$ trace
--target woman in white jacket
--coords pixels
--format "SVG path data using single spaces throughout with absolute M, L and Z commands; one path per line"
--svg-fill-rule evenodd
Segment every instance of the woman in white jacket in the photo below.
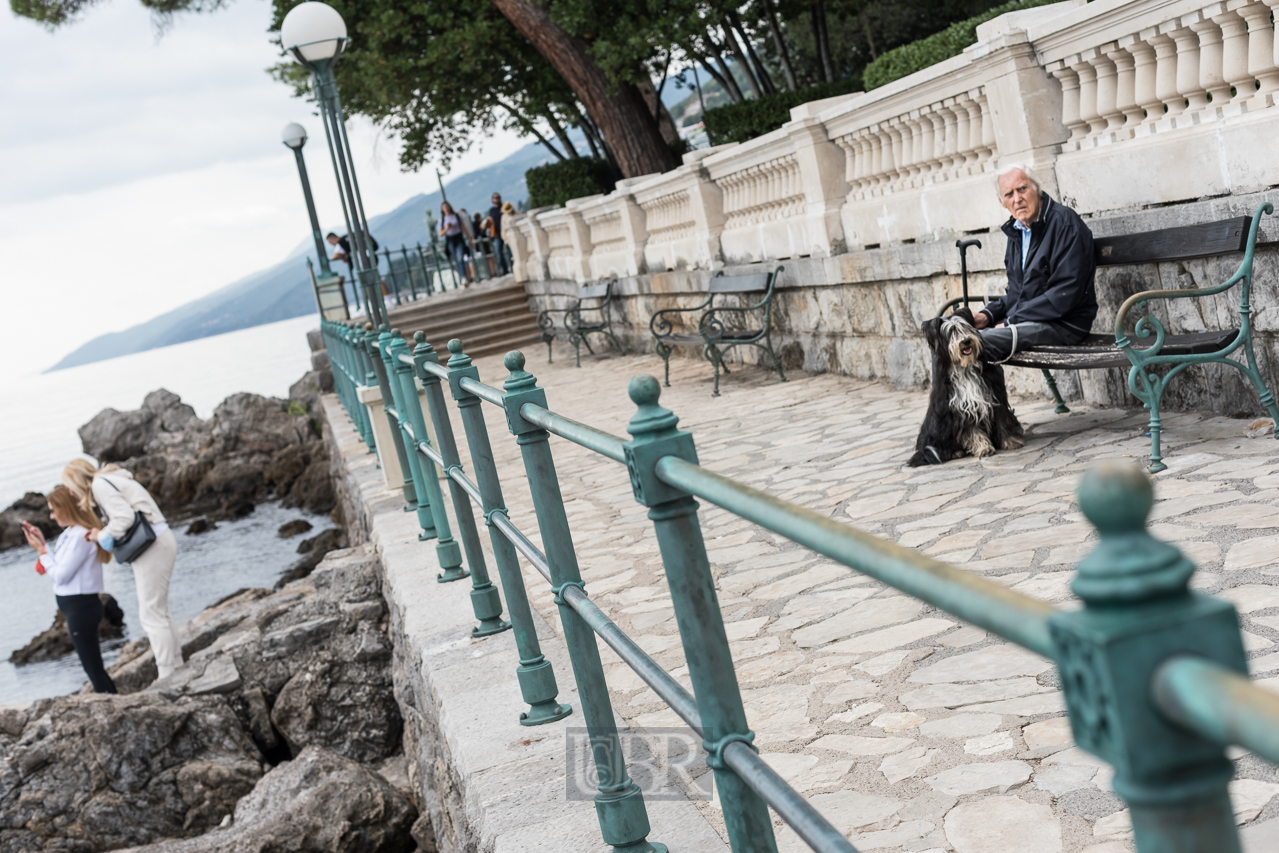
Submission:
M 137 592 L 140 622 L 149 638 L 160 678 L 166 677 L 183 664 L 177 625 L 171 613 L 168 600 L 169 585 L 176 557 L 176 540 L 152 496 L 129 472 L 113 464 L 98 469 L 85 460 L 73 460 L 63 471 L 62 482 L 76 497 L 83 508 L 91 511 L 95 504 L 105 516 L 102 531 L 90 531 L 87 537 L 108 551 L 112 550 L 116 541 L 125 535 L 133 524 L 136 512 L 141 512 L 154 529 L 156 540 L 132 562 Z
M 52 577 L 57 605 L 64 616 L 75 650 L 96 692 L 113 694 L 118 692 L 104 665 L 99 644 L 98 629 L 103 617 L 103 604 L 98 594 L 104 590 L 102 564 L 109 561 L 111 555 L 86 538 L 90 532 L 101 525 L 93 514 L 82 509 L 67 488 L 59 486 L 47 497 L 51 519 L 65 530 L 50 547 L 39 528 L 24 522 L 23 529 L 27 543 L 39 554 L 39 565 Z

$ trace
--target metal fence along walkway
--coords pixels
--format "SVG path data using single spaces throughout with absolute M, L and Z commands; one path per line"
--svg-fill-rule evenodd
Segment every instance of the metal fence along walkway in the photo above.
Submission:
M 770 807 L 815 851 L 853 851 L 854 846 L 755 752 L 698 517 L 697 497 L 1057 663 L 1075 742 L 1114 767 L 1114 790 L 1130 807 L 1137 848 L 1142 853 L 1232 853 L 1241 849 L 1226 786 L 1234 772 L 1224 748 L 1238 745 L 1279 764 L 1279 697 L 1251 684 L 1236 612 L 1229 602 L 1188 589 L 1195 565 L 1175 547 L 1154 538 L 1145 526 L 1154 499 L 1150 479 L 1133 464 L 1104 462 L 1086 474 L 1079 488 L 1079 506 L 1100 535 L 1099 544 L 1078 565 L 1072 588 L 1085 606 L 1067 611 L 717 474 L 699 466 L 693 436 L 677 428 L 677 416 L 659 405 L 660 385 L 652 376 L 636 376 L 627 388 L 636 408 L 628 441 L 555 413 L 517 351 L 506 356 L 508 375 L 500 389 L 483 383 L 459 341 L 450 341 L 447 365 L 419 334 L 412 348 L 398 333 L 324 321 L 323 330 L 334 369 L 336 391 L 370 450 L 375 450 L 369 411 L 358 402 L 358 386 L 379 385 L 396 442 L 380 450 L 383 464 L 403 473 L 405 498 L 417 512 L 423 539 L 434 538 L 445 582 L 470 577 L 476 636 L 514 629 L 524 725 L 546 724 L 578 712 L 559 702 L 555 676 L 539 647 L 518 559 L 521 555 L 550 583 L 559 611 L 600 783 L 595 800 L 603 840 L 619 851 L 661 851 L 663 839 L 651 840 L 643 796 L 628 774 L 596 638 L 603 641 L 702 738 L 708 764 L 713 770 L 733 851 L 776 851 Z M 693 690 L 687 691 L 591 601 L 584 588 L 549 441 L 552 434 L 625 466 L 634 497 L 653 523 Z M 519 447 L 545 553 L 514 525 L 508 514 L 482 411 L 484 403 L 499 407 Z M 474 506 L 486 522 L 509 617 L 485 566 Z M 445 397 L 445 384 L 461 416 L 474 475 L 462 468 Z M 448 479 L 459 544 L 445 512 L 439 472 Z

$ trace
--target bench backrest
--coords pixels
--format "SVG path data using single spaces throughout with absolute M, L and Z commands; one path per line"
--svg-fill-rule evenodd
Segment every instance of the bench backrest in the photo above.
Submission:
M 587 285 L 580 287 L 577 294 L 577 299 L 600 298 L 606 298 L 615 281 L 610 280 L 605 282 Z
M 709 290 L 710 294 L 725 293 L 758 292 L 767 290 L 772 275 L 768 273 L 733 276 L 717 276 L 710 279 Z
M 1148 232 L 1093 239 L 1098 266 L 1145 263 L 1180 260 L 1245 251 L 1252 217 L 1243 216 L 1214 222 Z

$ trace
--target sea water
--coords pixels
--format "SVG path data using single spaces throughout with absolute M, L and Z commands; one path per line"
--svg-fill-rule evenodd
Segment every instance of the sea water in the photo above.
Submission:
M 60 470 L 70 459 L 82 456 L 77 428 L 106 406 L 122 410 L 138 408 L 146 394 L 162 386 L 177 394 L 205 419 L 226 396 L 243 391 L 285 398 L 289 386 L 311 368 L 305 332 L 319 324 L 315 317 L 303 317 L 46 374 L 0 380 L 0 507 L 7 506 L 28 490 L 46 492 L 58 482 Z M 271 585 L 297 558 L 296 549 L 303 536 L 281 541 L 275 533 L 284 522 L 303 517 L 314 526 L 308 537 L 333 524 L 328 518 L 267 503 L 242 520 L 220 523 L 218 529 L 196 536 L 185 535 L 181 526 L 174 529 L 179 549 L 170 591 L 170 605 L 179 624 L 239 588 Z M 8 656 L 52 624 L 56 611 L 51 580 L 36 573 L 34 552 L 25 547 L 0 552 L 0 587 L 5 597 L 5 617 L 0 620 L 0 705 L 75 692 L 86 679 L 75 654 L 61 660 L 15 667 Z M 144 636 L 138 621 L 135 589 L 131 568 L 112 562 L 104 568 L 106 591 L 116 597 L 125 612 L 125 638 L 104 643 L 104 656 L 110 666 L 124 642 Z

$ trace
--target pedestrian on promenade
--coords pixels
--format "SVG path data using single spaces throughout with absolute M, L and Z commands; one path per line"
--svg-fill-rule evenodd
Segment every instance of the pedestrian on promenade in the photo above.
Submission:
M 445 239 L 445 246 L 446 252 L 453 262 L 456 268 L 459 280 L 468 280 L 465 258 L 466 254 L 465 239 L 461 218 L 455 213 L 451 205 L 446 201 L 441 204 L 441 217 L 438 231 L 439 235 Z
M 1008 165 L 997 174 L 998 199 L 1011 215 L 1001 228 L 1007 238 L 1005 261 L 1008 283 L 1005 295 L 988 303 L 973 316 L 989 359 L 998 363 L 1009 360 L 1016 352 L 1036 346 L 1077 344 L 1087 336 L 1098 311 L 1094 280 L 1096 265 L 1091 231 L 1075 211 L 1041 191 L 1039 182 L 1027 166 Z
M 102 565 L 110 560 L 110 553 L 87 539 L 90 532 L 102 528 L 101 522 L 90 512 L 82 508 L 66 486 L 57 486 L 47 498 L 51 519 L 64 530 L 51 546 L 40 529 L 26 522 L 21 525 L 27 542 L 38 554 L 38 569 L 52 577 L 57 605 L 64 617 L 77 655 L 96 692 L 115 694 L 117 689 L 104 666 L 97 632 L 103 617 L 103 605 L 99 595 L 104 589 Z
M 504 240 L 502 236 L 502 222 L 507 205 L 514 209 L 512 204 L 503 205 L 500 193 L 494 192 L 491 199 L 492 204 L 484 221 L 484 226 L 491 239 L 497 267 L 497 274 L 504 275 L 510 272 L 506 257 Z
M 176 556 L 176 540 L 152 496 L 129 472 L 112 463 L 98 469 L 84 460 L 74 460 L 63 469 L 62 482 L 87 513 L 97 507 L 105 517 L 103 529 L 90 529 L 84 537 L 109 552 L 132 541 L 138 535 L 133 528 L 143 529 L 139 516 L 154 530 L 154 540 L 142 550 L 130 555 L 137 591 L 140 623 L 150 639 L 160 679 L 166 677 L 183 665 L 178 629 L 169 607 L 169 587 Z

